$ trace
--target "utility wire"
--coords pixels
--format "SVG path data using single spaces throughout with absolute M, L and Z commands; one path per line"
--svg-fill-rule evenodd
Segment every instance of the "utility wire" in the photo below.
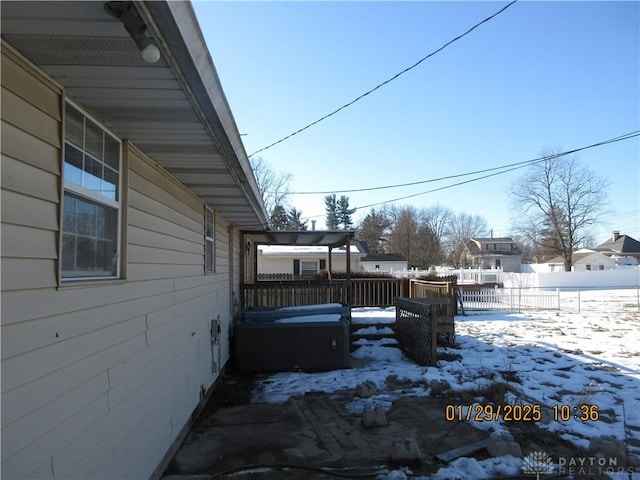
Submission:
M 532 160 L 512 164 L 485 170 L 484 172 L 501 169 L 501 171 L 489 174 L 426 191 L 382 201 L 366 205 L 354 207 L 355 211 L 363 209 L 407 199 L 447 189 L 474 182 L 506 173 L 538 163 L 591 148 L 621 141 L 640 136 L 640 131 L 635 131 L 626 134 L 586 146 L 537 158 Z M 303 218 L 306 220 L 323 217 L 325 214 L 321 214 Z M 452 177 L 443 177 L 447 179 Z M 452 176 L 458 177 L 462 175 Z
M 635 137 L 640 135 L 640 130 L 639 130 L 590 145 L 567 151 L 553 154 L 523 161 L 485 169 L 430 179 L 406 183 L 353 189 L 324 191 L 292 192 L 288 192 L 292 195 L 305 195 L 341 193 L 353 193 L 411 186 L 463 177 L 495 171 L 517 166 L 526 166 L 539 162 L 578 152 L 584 150 Z
M 362 94 L 353 100 L 347 103 L 328 114 L 271 144 L 256 151 L 249 156 L 249 158 L 280 143 L 296 135 L 347 108 L 387 84 L 416 67 L 429 58 L 435 55 L 446 48 L 450 45 L 464 37 L 483 24 L 489 21 L 503 12 L 519 0 L 514 0 L 495 13 L 476 24 L 465 32 L 452 39 L 436 50 L 422 58 L 412 65 L 406 68 L 380 84 Z
M 461 176 L 487 172 L 501 169 L 501 171 L 475 178 L 466 181 L 448 185 L 435 189 L 407 196 L 383 201 L 372 204 L 355 207 L 356 211 L 361 209 L 389 203 L 454 187 L 473 182 L 512 171 L 536 163 L 574 153 L 596 147 L 618 142 L 640 136 L 640 130 L 631 132 L 596 143 L 586 146 L 530 160 L 488 169 L 481 171 L 441 178 L 444 179 L 455 178 Z M 258 224 L 250 226 L 246 225 L 244 228 L 263 228 L 268 227 L 268 224 Z M 325 214 L 317 214 L 319 215 L 306 216 L 301 220 L 308 220 L 325 216 Z M 425 183 L 436 180 L 427 180 L 419 183 Z M 395 186 L 389 186 L 381 188 L 392 188 Z M 410 184 L 403 184 L 397 186 L 412 185 Z M 337 193 L 334 191 L 328 193 Z M 374 189 L 382 187 L 374 187 Z

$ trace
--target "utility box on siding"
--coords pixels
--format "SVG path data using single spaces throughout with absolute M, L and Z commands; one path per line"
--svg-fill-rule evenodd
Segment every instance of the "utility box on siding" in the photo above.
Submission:
M 234 326 L 234 368 L 241 372 L 267 372 L 300 370 L 307 371 L 324 371 L 350 367 L 350 307 L 340 304 L 322 304 L 297 307 L 256 308 L 244 310 L 241 322 Z

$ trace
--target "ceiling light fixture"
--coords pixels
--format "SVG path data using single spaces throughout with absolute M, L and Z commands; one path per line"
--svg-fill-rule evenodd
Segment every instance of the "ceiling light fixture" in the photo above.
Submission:
M 104 4 L 105 11 L 122 22 L 125 28 L 133 40 L 140 51 L 144 60 L 149 63 L 156 63 L 160 57 L 160 52 L 154 43 L 152 39 L 147 36 L 147 26 L 135 8 L 132 2 L 126 1 L 109 1 Z

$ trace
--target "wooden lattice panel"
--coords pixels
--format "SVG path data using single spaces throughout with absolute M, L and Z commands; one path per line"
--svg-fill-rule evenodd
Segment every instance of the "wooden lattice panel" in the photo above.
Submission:
M 436 324 L 432 321 L 430 311 L 431 306 L 428 303 L 405 298 L 396 298 L 396 334 L 402 348 L 408 356 L 421 365 L 434 365 L 436 362 L 436 345 L 437 341 Z

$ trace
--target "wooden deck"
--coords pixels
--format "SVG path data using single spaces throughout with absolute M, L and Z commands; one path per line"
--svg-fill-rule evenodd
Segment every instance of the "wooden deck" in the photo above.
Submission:
M 361 307 L 383 307 L 394 306 L 396 297 L 404 297 L 408 295 L 408 283 L 407 279 L 383 278 L 356 278 L 349 281 L 343 280 L 326 281 L 322 280 L 266 281 L 241 285 L 242 309 L 258 307 L 297 306 L 324 303 L 340 303 L 347 304 L 354 308 Z
M 329 280 L 305 279 L 268 281 L 241 284 L 242 309 L 253 307 L 297 306 L 324 303 L 345 303 L 354 308 L 363 307 L 386 307 L 395 305 L 395 299 L 399 297 L 420 298 L 449 298 L 446 314 L 452 317 L 456 314 L 456 289 L 455 282 L 449 281 L 438 282 L 403 278 L 353 278 L 348 281 L 343 279 Z

